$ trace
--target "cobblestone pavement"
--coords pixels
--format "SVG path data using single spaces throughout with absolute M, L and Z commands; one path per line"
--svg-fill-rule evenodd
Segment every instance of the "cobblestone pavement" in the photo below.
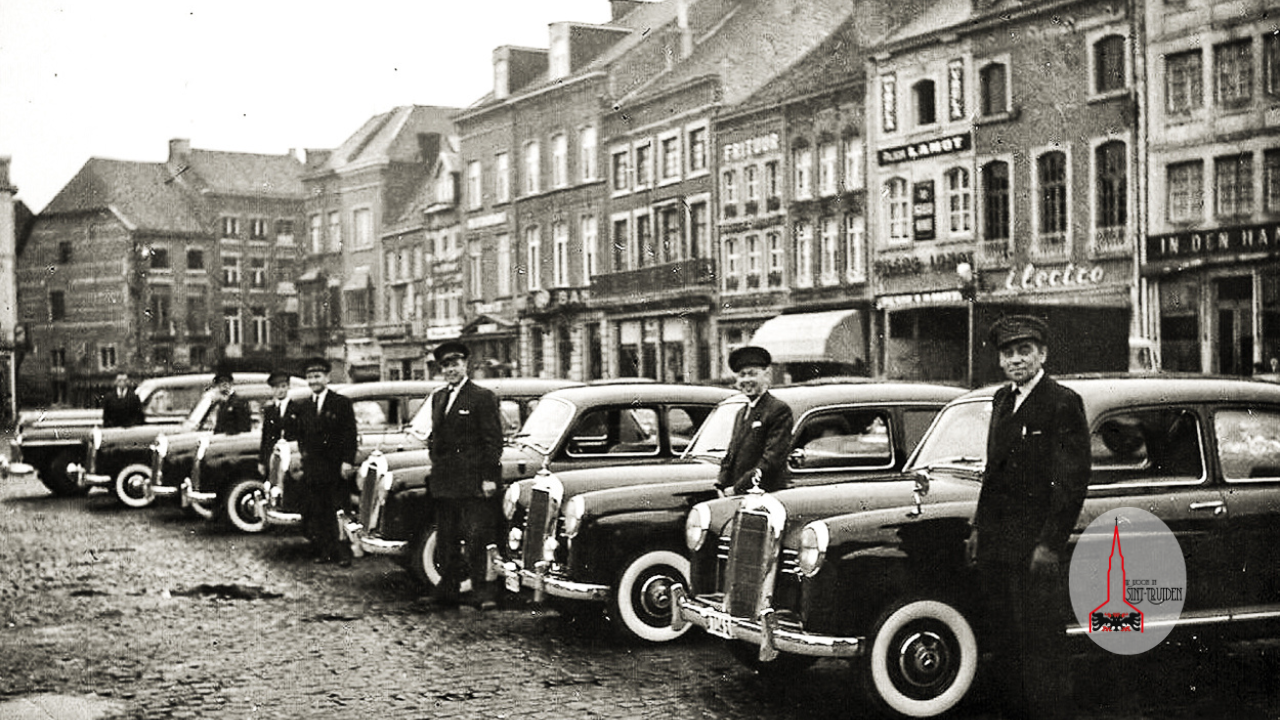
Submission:
M 414 608 L 415 593 L 404 572 L 387 558 L 362 558 L 351 569 L 312 565 L 302 540 L 280 532 L 250 537 L 184 518 L 174 506 L 128 511 L 101 494 L 77 499 L 54 498 L 34 479 L 0 482 L 0 701 L 47 693 L 96 694 L 126 709 L 121 718 L 647 718 L 678 719 L 860 717 L 863 713 L 846 665 L 828 660 L 784 686 L 768 686 L 733 662 L 718 644 L 701 636 L 658 647 L 617 641 L 601 623 L 575 624 L 540 606 L 523 605 L 484 615 L 468 609 L 423 614 Z M 1280 643 L 1255 642 L 1205 646 L 1187 643 L 1134 658 L 1102 657 L 1101 651 L 1074 657 L 1075 697 L 1087 718 L 1280 718 Z M 978 692 L 958 716 L 988 720 L 998 717 Z

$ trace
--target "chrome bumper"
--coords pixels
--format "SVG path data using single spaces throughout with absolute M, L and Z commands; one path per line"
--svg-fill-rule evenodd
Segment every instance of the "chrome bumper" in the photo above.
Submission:
M 673 630 L 681 630 L 688 624 L 698 625 L 712 635 L 727 639 L 744 641 L 759 647 L 759 659 L 764 662 L 772 661 L 781 653 L 820 657 L 843 658 L 859 657 L 867 651 L 865 638 L 831 636 L 808 633 L 793 623 L 782 624 L 772 610 L 766 611 L 757 621 L 731 615 L 718 603 L 698 597 L 689 598 L 683 585 L 677 584 L 671 590 Z
M 361 523 L 353 518 L 346 511 L 338 510 L 339 528 L 342 539 L 349 543 L 354 557 L 360 557 L 365 554 L 376 555 L 399 555 L 404 553 L 408 543 L 402 540 L 388 540 L 373 535 L 367 531 Z
M 256 511 L 268 525 L 291 526 L 300 526 L 302 522 L 302 513 L 295 513 L 279 510 L 270 503 L 265 493 L 261 491 L 255 491 L 253 500 Z
M 490 545 L 488 549 L 489 580 L 501 580 L 508 591 L 519 592 L 522 587 L 533 590 L 535 602 L 542 602 L 546 595 L 573 600 L 600 602 L 608 601 L 611 595 L 611 588 L 607 585 L 574 582 L 549 574 L 550 564 L 545 562 L 538 563 L 532 571 L 520 567 L 516 562 L 503 560 L 496 546 Z
M 217 493 L 198 492 L 193 489 L 191 479 L 186 477 L 182 483 L 180 488 L 176 489 L 170 487 L 164 492 L 157 488 L 153 488 L 157 494 L 171 494 L 174 492 L 180 492 L 181 496 L 181 505 L 185 508 L 197 504 L 209 504 L 217 501 Z
M 74 479 L 76 483 L 80 488 L 103 487 L 110 486 L 114 480 L 111 476 L 92 473 L 88 472 L 84 466 L 77 463 L 72 463 L 68 465 L 67 471 L 68 477 Z

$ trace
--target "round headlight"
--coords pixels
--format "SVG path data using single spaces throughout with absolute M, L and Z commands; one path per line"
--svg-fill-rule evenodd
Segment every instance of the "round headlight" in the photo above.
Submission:
M 822 522 L 815 522 L 803 527 L 800 538 L 800 548 L 797 560 L 799 569 L 804 576 L 813 577 L 819 570 L 824 562 L 829 539 L 829 531 L 827 525 Z
M 509 531 L 507 541 L 508 548 L 513 552 L 517 552 L 521 549 L 523 541 L 523 530 L 518 527 L 512 527 Z
M 514 516 L 519 504 L 520 494 L 520 487 L 519 483 L 512 483 L 504 493 L 502 501 L 502 511 L 507 520 L 511 520 Z
M 563 530 L 565 537 L 572 538 L 576 536 L 580 528 L 582 518 L 585 511 L 584 503 L 581 496 L 575 496 L 566 503 L 562 512 L 563 520 Z
M 688 549 L 695 552 L 699 550 L 705 541 L 710 522 L 710 512 L 705 504 L 697 504 L 692 509 L 686 519 L 685 532 L 685 538 Z
M 543 553 L 543 559 L 548 562 L 555 562 L 555 554 L 559 547 L 559 541 L 554 537 L 547 537 L 544 542 L 542 547 Z

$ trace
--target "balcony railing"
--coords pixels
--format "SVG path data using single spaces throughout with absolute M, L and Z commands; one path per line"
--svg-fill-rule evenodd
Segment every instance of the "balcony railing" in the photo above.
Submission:
M 621 296 L 651 296 L 657 294 L 668 294 L 695 288 L 706 290 L 713 289 L 715 282 L 715 263 L 711 258 L 697 258 L 638 269 L 595 276 L 591 291 L 593 299 Z

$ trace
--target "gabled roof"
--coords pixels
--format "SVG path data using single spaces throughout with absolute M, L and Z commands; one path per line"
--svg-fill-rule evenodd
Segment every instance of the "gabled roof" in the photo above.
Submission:
M 183 184 L 176 181 L 164 164 L 90 158 L 78 173 L 50 202 L 41 213 L 41 216 L 102 210 L 114 211 L 133 230 L 200 234 L 205 232 L 191 194 L 185 190 Z
M 924 12 L 892 34 L 884 41 L 883 45 L 893 45 L 918 37 L 961 25 L 974 17 L 973 0 L 938 0 Z
M 289 154 L 275 155 L 229 152 L 193 149 L 187 157 L 188 167 L 182 174 L 186 181 L 220 195 L 295 197 L 300 199 L 304 193 L 301 178 L 304 166 L 297 158 Z
M 459 172 L 461 164 L 457 136 L 446 138 L 430 171 L 422 176 L 418 185 L 398 216 L 393 222 L 387 223 L 383 231 L 383 236 L 400 234 L 421 227 L 424 222 L 423 212 L 436 203 L 436 179 L 442 172 L 450 174 Z
M 322 168 L 327 171 L 340 171 L 346 167 L 359 164 L 380 164 L 392 162 L 421 162 L 429 159 L 423 158 L 418 140 L 418 135 L 434 133 L 447 137 L 455 134 L 452 116 L 458 112 L 457 108 L 413 105 L 397 107 L 390 111 L 372 117 L 357 131 L 332 152 Z

